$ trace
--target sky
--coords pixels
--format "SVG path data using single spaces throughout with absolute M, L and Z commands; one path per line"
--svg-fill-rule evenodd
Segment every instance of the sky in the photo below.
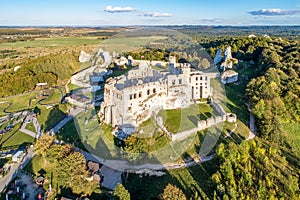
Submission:
M 0 26 L 38 26 L 42 25 L 49 26 L 53 26 L 57 25 L 62 26 L 66 25 L 73 26 L 104 26 L 127 25 L 234 25 L 238 26 L 245 25 L 300 25 L 300 0 L 247 0 L 243 1 L 239 0 L 185 0 L 183 1 L 173 0 L 79 0 L 0 0 Z

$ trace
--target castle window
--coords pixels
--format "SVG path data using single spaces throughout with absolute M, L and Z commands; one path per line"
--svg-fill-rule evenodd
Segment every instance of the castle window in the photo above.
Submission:
M 156 93 L 156 89 L 154 87 L 153 92 L 154 93 Z
M 198 81 L 198 77 L 194 78 L 197 80 L 195 81 Z
M 179 79 L 179 84 L 182 84 L 182 79 Z
M 200 76 L 200 80 L 202 80 L 202 76 Z
M 150 90 L 148 89 L 147 91 L 147 95 L 150 95 Z
M 142 92 L 139 93 L 139 98 L 143 97 L 142 96 Z
M 134 99 L 136 99 L 137 95 L 135 93 L 134 95 Z
M 133 95 L 131 93 L 130 98 L 131 101 L 133 96 Z
M 172 84 L 174 87 L 175 83 L 175 80 L 172 80 Z
M 206 82 L 208 79 L 207 75 L 205 78 Z

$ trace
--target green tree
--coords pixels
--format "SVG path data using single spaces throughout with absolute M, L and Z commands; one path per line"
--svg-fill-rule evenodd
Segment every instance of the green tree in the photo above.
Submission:
M 40 155 L 44 158 L 45 158 L 49 151 L 50 147 L 53 143 L 54 141 L 54 137 L 49 135 L 50 134 L 43 134 L 37 141 L 35 145 L 34 144 L 35 150 L 35 152 L 39 155 Z
M 130 194 L 126 188 L 120 183 L 114 188 L 113 195 L 113 200 L 130 200 Z
M 87 180 L 88 176 L 88 172 L 86 169 L 86 161 L 84 157 L 81 153 L 74 150 L 74 148 L 70 149 L 67 145 L 66 148 L 62 148 L 61 157 L 58 161 L 58 165 L 57 170 L 56 172 L 59 179 L 63 184 L 66 188 L 67 187 L 71 188 L 73 193 L 86 196 L 87 195 L 91 195 L 91 194 L 97 185 L 93 182 Z
M 169 184 L 164 188 L 164 192 L 160 195 L 160 199 L 165 200 L 185 200 L 187 199 L 183 192 L 177 187 L 171 184 Z

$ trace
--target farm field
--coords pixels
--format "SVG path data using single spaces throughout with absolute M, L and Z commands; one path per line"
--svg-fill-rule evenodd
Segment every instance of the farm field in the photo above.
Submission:
M 115 51 L 117 53 L 125 52 L 134 50 L 135 49 L 142 47 L 151 42 L 162 39 L 165 37 L 157 36 L 150 36 L 148 37 L 140 37 L 124 38 L 120 38 L 114 37 L 103 41 L 100 46 L 106 49 L 111 51 Z
M 0 48 L 15 48 L 24 47 L 28 48 L 45 47 L 51 48 L 52 47 L 61 47 L 80 46 L 92 44 L 99 44 L 102 40 L 98 38 L 100 37 L 55 37 L 53 38 L 35 38 L 34 40 L 26 41 L 18 41 L 14 43 L 4 43 L 0 44 Z

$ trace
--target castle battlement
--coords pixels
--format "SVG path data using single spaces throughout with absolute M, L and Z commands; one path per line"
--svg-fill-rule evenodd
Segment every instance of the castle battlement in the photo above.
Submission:
M 197 100 L 201 98 L 208 98 L 211 94 L 210 79 L 210 75 L 194 69 L 192 69 L 188 63 L 182 63 L 178 66 L 173 58 L 170 58 L 169 67 L 169 72 L 161 72 L 151 68 L 150 64 L 146 62 L 142 62 L 136 69 L 130 70 L 126 76 L 124 75 L 117 77 L 108 79 L 104 88 L 104 101 L 101 105 L 99 113 L 101 120 L 108 124 L 112 124 L 113 127 L 120 126 L 129 125 L 133 127 L 139 126 L 142 122 L 150 118 L 154 111 L 156 113 L 161 109 L 172 109 L 188 107 Z

